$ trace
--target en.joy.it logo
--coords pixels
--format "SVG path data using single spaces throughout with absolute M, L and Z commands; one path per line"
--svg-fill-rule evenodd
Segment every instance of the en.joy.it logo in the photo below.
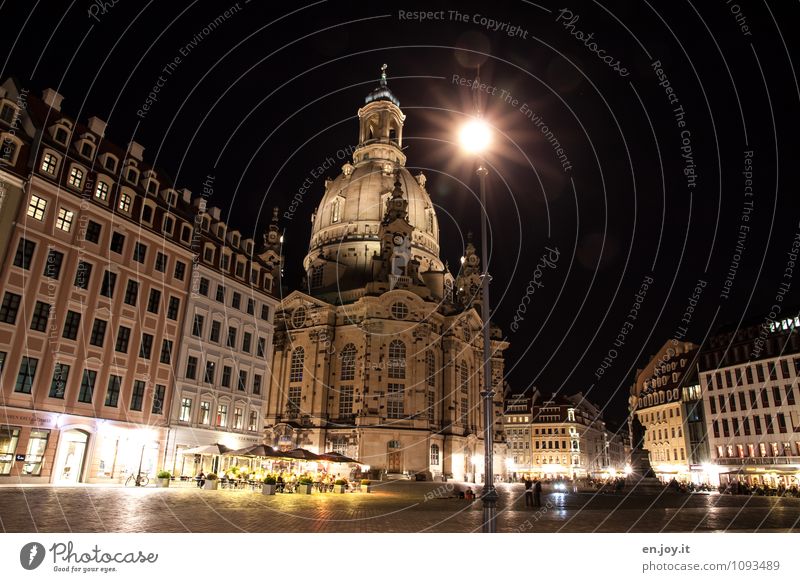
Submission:
M 23 568 L 27 570 L 33 570 L 39 567 L 42 563 L 45 557 L 46 553 L 44 546 L 37 542 L 30 542 L 23 546 L 20 552 L 20 562 Z

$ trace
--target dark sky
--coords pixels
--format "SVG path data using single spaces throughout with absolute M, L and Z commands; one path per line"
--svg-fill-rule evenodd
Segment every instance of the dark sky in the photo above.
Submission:
M 492 304 L 512 346 L 506 357 L 509 383 L 517 391 L 536 384 L 544 393 L 587 391 L 613 421 L 623 419 L 633 371 L 678 330 L 699 279 L 705 282 L 686 334 L 698 343 L 718 325 L 770 311 L 782 281 L 792 284 L 785 304 L 796 302 L 800 279 L 782 278 L 800 219 L 796 182 L 800 94 L 792 61 L 800 56 L 791 25 L 800 16 L 796 2 L 517 2 L 471 3 L 318 2 L 314 3 L 121 1 L 104 12 L 91 2 L 57 3 L 3 2 L 3 78 L 12 75 L 36 92 L 52 85 L 65 96 L 64 110 L 83 119 L 95 115 L 109 121 L 108 138 L 122 144 L 133 138 L 146 146 L 145 158 L 196 193 L 207 174 L 216 176 L 213 200 L 246 235 L 261 231 L 275 204 L 284 207 L 315 168 L 331 156 L 337 160 L 330 177 L 339 173 L 341 151 L 357 142 L 356 110 L 376 83 L 381 63 L 389 63 L 389 83 L 407 116 L 404 135 L 410 167 L 424 170 L 442 229 L 442 255 L 456 269 L 467 230 L 481 230 L 473 163 L 453 143 L 458 126 L 473 110 L 473 91 L 453 82 L 455 76 L 474 80 L 478 63 L 482 81 L 495 88 L 494 95 L 478 91 L 487 119 L 497 128 L 489 163 L 489 211 L 492 233 Z M 314 182 L 286 228 L 288 284 L 297 286 L 310 228 L 309 217 L 324 191 L 322 177 Z M 136 115 L 161 74 L 164 80 L 158 98 L 143 119 Z M 417 10 L 444 10 L 426 22 L 400 16 Z M 745 160 L 752 162 L 752 192 L 745 192 Z M 213 31 L 202 30 L 230 7 L 237 6 Z M 557 249 L 558 261 L 540 264 L 547 247 Z M 564 148 L 563 165 L 554 151 L 553 138 Z M 622 327 L 628 332 L 614 345 Z

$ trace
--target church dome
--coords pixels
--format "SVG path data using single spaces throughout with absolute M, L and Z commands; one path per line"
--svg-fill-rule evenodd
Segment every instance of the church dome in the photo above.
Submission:
M 391 94 L 385 85 L 385 71 L 381 81 L 382 98 L 376 97 L 376 90 L 368 96 L 367 102 L 358 112 L 360 127 L 359 143 L 353 153 L 352 163 L 345 163 L 336 179 L 325 181 L 325 192 L 312 218 L 312 228 L 308 252 L 304 261 L 304 268 L 309 272 L 313 262 L 320 257 L 337 263 L 339 284 L 346 287 L 361 286 L 370 280 L 373 255 L 380 252 L 379 229 L 386 212 L 396 179 L 400 183 L 403 198 L 407 201 L 408 221 L 413 228 L 411 247 L 412 257 L 419 261 L 422 271 L 443 271 L 443 265 L 439 257 L 439 231 L 434 206 L 425 187 L 425 176 L 421 173 L 414 177 L 405 166 L 406 159 L 402 149 L 402 129 L 405 116 L 397 105 L 397 99 L 384 97 Z

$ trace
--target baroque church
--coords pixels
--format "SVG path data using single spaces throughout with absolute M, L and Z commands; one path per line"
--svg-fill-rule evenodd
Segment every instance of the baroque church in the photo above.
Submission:
M 460 271 L 454 276 L 439 256 L 439 226 L 424 174 L 411 175 L 402 146 L 404 115 L 386 82 L 385 65 L 378 87 L 369 94 L 359 113 L 359 142 L 350 162 L 344 164 L 338 177 L 326 180 L 323 198 L 313 214 L 309 248 L 302 265 L 306 274 L 302 289 L 288 293 L 275 317 L 275 347 L 266 417 L 266 443 L 281 449 L 301 447 L 317 452 L 336 451 L 391 474 L 423 474 L 428 478 L 448 477 L 480 481 L 483 476 L 483 369 L 480 259 L 471 241 L 465 247 Z M 504 351 L 508 346 L 498 328 L 492 327 L 492 379 L 494 386 L 494 427 L 495 473 L 505 472 L 502 418 Z M 278 235 L 273 221 L 272 236 Z

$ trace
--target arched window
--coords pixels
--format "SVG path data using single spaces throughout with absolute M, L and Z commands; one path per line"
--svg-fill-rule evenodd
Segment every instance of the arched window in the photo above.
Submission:
M 331 207 L 331 223 L 339 223 L 341 216 L 341 199 L 337 198 L 332 201 Z
M 436 363 L 434 354 L 432 350 L 427 350 L 426 355 L 426 380 L 427 386 L 431 387 L 435 387 Z
M 341 355 L 341 363 L 340 380 L 344 381 L 349 380 L 353 380 L 355 377 L 355 368 L 356 348 L 354 344 L 350 343 L 343 348 Z
M 406 357 L 406 348 L 404 343 L 400 340 L 394 340 L 389 344 L 388 357 L 388 378 L 403 379 L 405 378 Z
M 440 449 L 437 444 L 433 444 L 430 448 L 430 465 L 437 466 L 440 462 Z
M 297 347 L 292 353 L 290 369 L 290 382 L 302 382 L 303 378 L 304 360 L 304 349 L 301 347 Z
M 459 385 L 461 393 L 468 393 L 468 370 L 466 364 L 461 364 L 459 371 Z

